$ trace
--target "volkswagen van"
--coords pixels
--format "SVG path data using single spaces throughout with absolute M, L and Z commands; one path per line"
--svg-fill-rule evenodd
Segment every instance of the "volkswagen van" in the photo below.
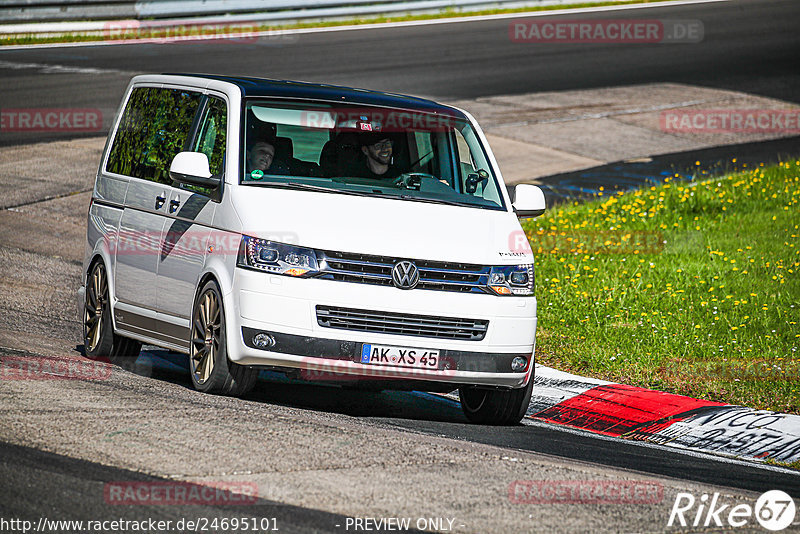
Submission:
M 457 392 L 468 420 L 485 424 L 515 424 L 525 415 L 533 385 L 536 312 L 534 257 L 517 218 L 538 216 L 546 209 L 542 190 L 530 184 L 508 190 L 483 132 L 468 112 L 420 98 L 330 85 L 206 75 L 167 74 L 135 76 L 126 90 L 103 152 L 89 209 L 85 261 L 78 296 L 86 356 L 120 362 L 138 355 L 143 342 L 188 354 L 191 379 L 198 391 L 241 396 L 254 386 L 260 370 L 268 369 L 296 378 L 369 388 Z

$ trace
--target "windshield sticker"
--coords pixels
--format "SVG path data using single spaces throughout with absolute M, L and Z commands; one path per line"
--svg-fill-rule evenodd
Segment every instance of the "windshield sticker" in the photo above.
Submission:
M 252 179 L 257 180 L 259 180 L 263 178 L 264 174 L 264 172 L 258 169 L 254 170 L 250 173 Z

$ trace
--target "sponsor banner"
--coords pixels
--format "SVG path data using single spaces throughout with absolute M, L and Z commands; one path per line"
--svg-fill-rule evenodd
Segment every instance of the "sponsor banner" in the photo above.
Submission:
M 530 405 L 527 411 L 529 417 L 556 405 L 566 400 L 581 394 L 599 385 L 606 385 L 612 383 L 607 381 L 575 375 L 540 365 L 536 365 L 534 375 L 534 386 Z
M 183 482 L 156 481 L 152 482 L 138 482 L 118 481 L 104 484 L 104 501 L 111 505 L 251 505 L 256 503 L 258 499 L 258 485 L 253 482 L 214 482 L 199 484 Z
M 528 415 L 535 417 L 539 413 L 567 400 L 583 393 L 601 384 L 608 384 L 608 382 L 600 381 L 593 382 L 592 379 L 564 379 L 539 376 L 539 370 L 537 369 L 535 374 L 533 391 L 529 407 L 527 411 Z
M 662 111 L 660 115 L 660 127 L 662 131 L 669 133 L 771 133 L 794 134 L 800 133 L 800 109 L 788 110 L 762 109 L 721 109 L 701 110 L 676 110 Z
M 654 19 L 648 20 L 628 19 L 606 20 L 549 20 L 516 19 L 509 24 L 509 39 L 515 43 L 601 43 L 642 44 L 665 43 L 697 43 L 703 40 L 704 32 L 703 22 L 696 20 L 662 20 Z
M 6 108 L 0 111 L 0 132 L 57 132 L 61 131 L 70 132 L 97 132 L 103 129 L 103 115 L 99 109 L 92 108 Z
M 744 407 L 720 407 L 676 422 L 667 428 L 662 429 L 650 436 L 648 441 L 682 447 L 707 450 L 735 456 L 777 460 L 783 462 L 792 462 L 800 460 L 800 416 L 752 409 Z
M 543 422 L 565 425 L 607 435 L 681 448 L 710 451 L 730 456 L 774 460 L 787 463 L 800 461 L 800 416 L 727 405 L 641 388 L 610 383 L 569 374 L 542 366 L 537 366 L 535 384 L 528 417 Z
M 723 404 L 631 386 L 616 384 L 609 384 L 596 387 L 564 401 L 551 408 L 535 414 L 534 419 L 570 426 L 603 434 L 643 440 L 677 421 Z

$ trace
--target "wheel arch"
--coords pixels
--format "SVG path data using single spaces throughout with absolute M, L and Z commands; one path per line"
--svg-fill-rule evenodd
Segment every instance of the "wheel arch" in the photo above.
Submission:
M 214 272 L 209 271 L 202 274 L 198 282 L 195 293 L 194 298 L 194 302 L 196 302 L 199 296 L 202 289 L 208 282 L 213 281 L 215 282 L 222 293 L 222 288 L 216 275 Z M 224 294 L 223 299 L 224 301 Z
M 194 295 L 190 323 L 190 327 L 193 320 L 195 307 L 203 287 L 210 281 L 215 282 L 219 289 L 222 300 L 222 305 L 226 323 L 226 351 L 230 360 L 231 348 L 236 346 L 232 341 L 233 336 L 238 335 L 227 325 L 235 325 L 239 323 L 234 320 L 232 315 L 235 309 L 235 299 L 233 293 L 233 279 L 227 268 L 228 267 L 225 263 L 216 261 L 207 262 L 206 268 L 199 276 Z

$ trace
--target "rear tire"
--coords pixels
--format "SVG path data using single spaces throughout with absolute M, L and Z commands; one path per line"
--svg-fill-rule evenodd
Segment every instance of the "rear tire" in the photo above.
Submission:
M 85 292 L 83 321 L 84 353 L 90 359 L 108 358 L 112 363 L 123 366 L 135 360 L 141 349 L 141 343 L 137 341 L 115 334 L 113 330 L 107 273 L 103 261 L 96 261 L 89 272 Z
M 516 389 L 488 389 L 472 386 L 466 386 L 459 388 L 459 396 L 463 412 L 472 423 L 488 425 L 514 425 L 519 423 L 525 415 L 531 400 L 534 379 L 531 375 L 528 384 L 524 387 Z
M 242 396 L 253 388 L 257 380 L 258 370 L 231 362 L 227 356 L 226 324 L 221 293 L 215 281 L 209 281 L 204 285 L 195 302 L 192 317 L 190 348 L 190 372 L 193 385 L 199 391 L 207 393 L 234 396 Z

